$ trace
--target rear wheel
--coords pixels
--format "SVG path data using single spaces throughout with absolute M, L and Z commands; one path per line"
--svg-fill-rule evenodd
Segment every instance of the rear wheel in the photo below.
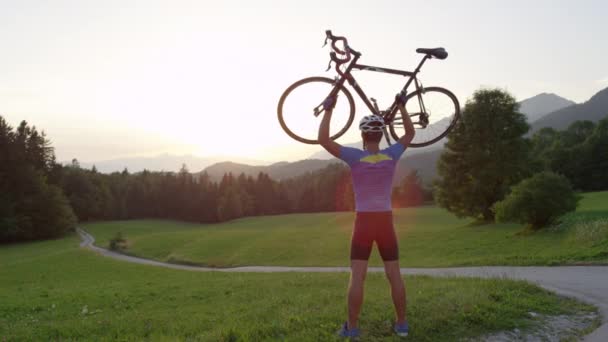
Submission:
M 325 99 L 335 87 L 335 81 L 329 78 L 321 77 L 309 77 L 296 82 L 286 89 L 280 98 L 277 109 L 279 122 L 282 128 L 289 136 L 298 141 L 308 144 L 318 144 L 318 134 L 319 126 L 324 113 L 315 116 L 315 108 L 319 107 Z M 344 86 L 341 86 L 338 92 L 337 102 L 332 114 L 330 129 L 330 136 L 333 141 L 345 133 L 353 122 L 355 110 L 355 104 L 352 96 Z
M 416 130 L 416 134 L 413 140 L 410 144 L 411 147 L 421 147 L 430 145 L 437 142 L 446 136 L 455 125 L 460 116 L 460 108 L 459 103 L 456 97 L 453 93 L 446 89 L 438 87 L 429 87 L 420 89 L 408 95 L 406 99 L 405 107 Z M 393 122 L 389 126 L 390 133 L 396 141 L 405 134 L 403 122 L 402 114 L 398 111 Z

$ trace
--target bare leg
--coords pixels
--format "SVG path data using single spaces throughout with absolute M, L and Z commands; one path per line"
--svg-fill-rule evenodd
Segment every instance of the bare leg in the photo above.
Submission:
M 351 260 L 351 274 L 348 291 L 348 329 L 356 328 L 358 323 L 358 319 L 363 301 L 364 291 L 364 282 L 367 272 L 368 260 Z
M 398 259 L 394 261 L 385 261 L 384 264 L 385 272 L 390 284 L 391 290 L 391 294 L 396 314 L 396 321 L 398 324 L 402 324 L 407 321 L 406 310 L 406 293 L 404 283 L 400 273 L 399 263 Z

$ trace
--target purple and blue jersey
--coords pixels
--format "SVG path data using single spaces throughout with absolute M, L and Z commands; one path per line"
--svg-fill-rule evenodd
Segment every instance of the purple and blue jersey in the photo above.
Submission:
M 391 146 L 382 150 L 375 154 L 359 149 L 342 146 L 340 150 L 340 159 L 346 162 L 350 167 L 352 176 L 356 210 L 358 212 L 369 212 L 392 211 L 391 198 L 393 178 L 397 163 L 405 149 L 403 145 L 397 142 Z

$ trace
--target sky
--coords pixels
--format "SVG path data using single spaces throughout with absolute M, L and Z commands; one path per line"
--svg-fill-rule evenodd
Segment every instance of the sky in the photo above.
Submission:
M 276 110 L 280 95 L 292 82 L 308 76 L 335 77 L 335 71 L 326 72 L 329 50 L 321 48 L 326 28 L 347 37 L 351 46 L 363 53 L 360 63 L 412 71 L 421 56 L 414 52 L 417 47 L 444 47 L 449 53 L 447 60 L 430 60 L 419 75 L 423 85 L 450 88 L 463 104 L 479 87 L 498 87 L 510 91 L 519 101 L 543 92 L 554 93 L 580 103 L 608 85 L 607 1 L 446 1 L 316 1 L 229 1 L 80 0 L 64 1 L 0 0 L 0 114 L 14 127 L 23 119 L 45 131 L 59 160 L 97 161 L 125 157 L 171 154 L 273 162 L 300 160 L 320 150 L 319 145 L 305 145 L 289 138 L 279 127 Z M 405 79 L 373 73 L 358 72 L 355 76 L 368 94 L 387 106 Z M 355 126 L 337 142 L 348 143 L 358 140 Z M 369 113 L 359 101 L 355 121 Z

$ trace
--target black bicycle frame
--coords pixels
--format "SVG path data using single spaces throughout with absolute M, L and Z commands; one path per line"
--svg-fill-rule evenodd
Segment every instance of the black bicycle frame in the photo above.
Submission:
M 335 92 L 337 92 L 339 88 L 346 80 L 350 84 L 372 113 L 383 116 L 387 125 L 392 122 L 398 109 L 396 98 L 395 100 L 387 112 L 383 115 L 376 109 L 361 87 L 360 87 L 351 73 L 352 69 L 359 70 L 363 70 L 400 75 L 409 78 L 400 93 L 400 94 L 407 95 L 407 90 L 413 81 L 417 90 L 420 90 L 420 86 L 416 77 L 422 66 L 430 56 L 426 54 L 413 72 L 380 67 L 357 64 L 357 62 L 361 55 L 360 53 L 354 53 L 355 56 L 344 72 L 339 72 L 342 76 L 336 82 Z M 338 69 L 339 65 L 335 67 Z

